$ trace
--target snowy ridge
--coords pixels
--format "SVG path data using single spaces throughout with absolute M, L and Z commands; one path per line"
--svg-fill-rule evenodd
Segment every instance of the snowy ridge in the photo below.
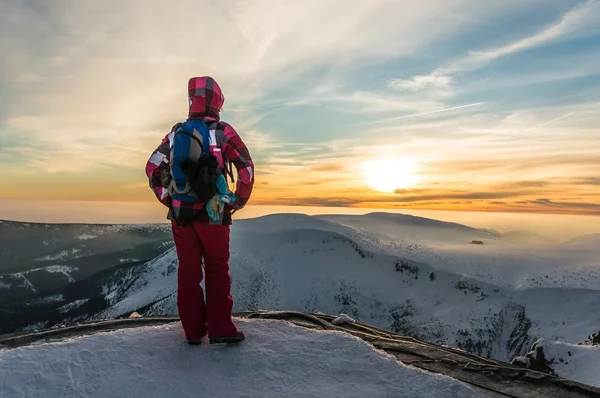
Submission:
M 530 244 L 542 244 L 553 243 L 554 240 L 545 236 L 528 231 L 522 230 L 516 230 L 514 231 L 509 231 L 502 234 L 502 238 L 507 241 L 515 243 Z
M 11 275 L 13 276 L 13 277 L 21 280 L 22 284 L 19 284 L 18 287 L 23 287 L 28 289 L 35 293 L 37 290 L 30 280 L 26 277 L 26 273 L 16 273 Z
M 69 339 L 58 343 L 49 343 L 0 351 L 0 378 L 4 391 L 10 396 L 81 396 L 94 397 L 127 396 L 162 397 L 171 396 L 197 396 L 199 391 L 211 396 L 278 397 L 282 396 L 365 397 L 385 397 L 412 398 L 416 397 L 465 398 L 486 397 L 463 383 L 446 376 L 432 374 L 400 363 L 395 358 L 357 338 L 341 332 L 309 330 L 280 321 L 254 320 L 239 320 L 238 324 L 248 337 L 248 341 L 234 347 L 205 346 L 191 347 L 184 343 L 180 324 L 128 329 Z M 45 376 L 31 380 L 31 373 Z
M 523 283 L 517 285 L 529 288 L 534 287 L 553 287 L 558 288 L 589 289 L 600 291 L 600 278 L 598 278 L 598 270 L 600 270 L 600 262 L 575 265 L 571 268 L 565 268 L 550 270 L 544 274 L 528 277 L 521 282 Z
M 600 246 L 600 233 L 596 234 L 590 234 L 586 235 L 567 241 L 566 244 L 571 245 L 581 245 L 586 246 L 591 245 Z
M 36 261 L 50 261 L 63 260 L 71 256 L 76 258 L 77 254 L 81 252 L 81 250 L 76 248 L 72 248 L 71 250 L 65 250 L 55 255 L 49 255 L 42 257 L 34 259 Z
M 104 287 L 102 292 L 109 304 L 109 308 L 95 316 L 94 319 L 110 318 L 114 318 L 153 303 L 173 294 L 176 289 L 177 256 L 174 249 L 171 249 L 162 255 L 140 267 L 136 267 L 128 270 L 127 274 L 122 277 L 119 284 Z M 168 313 L 177 313 L 171 309 Z
M 64 275 L 70 282 L 74 282 L 75 280 L 71 275 L 70 273 L 79 269 L 76 267 L 67 266 L 61 265 L 54 265 L 47 267 L 43 268 L 46 272 L 53 273 L 60 273 Z
M 151 260 L 162 253 L 173 244 L 171 231 L 165 225 L 123 225 L 119 226 L 103 225 L 3 222 L 0 226 L 0 279 L 3 293 L 0 297 L 0 306 L 32 299 L 34 295 L 59 294 L 71 284 L 101 275 L 103 271 L 133 263 Z M 2 319 L 0 319 L 0 333 L 2 330 Z M 23 275 L 30 283 L 24 283 Z
M 79 269 L 76 267 L 61 265 L 53 265 L 51 266 L 37 268 L 22 272 L 14 273 L 6 275 L 0 275 L 0 288 L 10 288 L 14 286 L 26 289 L 34 293 L 38 290 L 28 277 L 35 273 L 46 272 L 52 274 L 60 274 L 64 276 L 68 282 L 75 282 L 75 280 L 72 276 L 71 273 Z M 7 283 L 7 281 L 14 282 L 12 283 Z
M 81 300 L 76 300 L 70 303 L 60 307 L 58 310 L 62 313 L 65 313 L 70 311 L 76 308 L 81 306 L 90 300 L 88 299 L 79 299 Z

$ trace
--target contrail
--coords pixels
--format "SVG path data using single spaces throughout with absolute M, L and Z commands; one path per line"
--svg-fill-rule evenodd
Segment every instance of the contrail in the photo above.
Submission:
M 525 131 L 529 131 L 536 128 L 542 127 L 560 120 L 571 116 L 575 113 L 573 112 L 572 112 L 548 121 L 536 126 L 531 127 L 525 130 Z
M 385 122 L 397 120 L 414 117 L 433 114 L 438 113 L 450 111 L 460 109 L 477 106 L 484 104 L 484 102 L 474 103 L 470 104 L 447 108 L 426 112 L 408 115 L 385 119 L 373 122 L 371 124 Z

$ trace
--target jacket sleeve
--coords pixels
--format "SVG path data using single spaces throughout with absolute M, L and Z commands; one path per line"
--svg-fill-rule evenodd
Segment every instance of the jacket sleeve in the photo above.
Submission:
M 237 180 L 235 193 L 237 200 L 231 207 L 235 209 L 241 209 L 245 206 L 251 195 L 254 184 L 254 164 L 250 154 L 246 146 L 236 131 L 231 126 L 226 125 L 224 129 L 224 135 L 225 139 L 222 147 L 224 158 L 232 162 L 237 171 Z
M 159 201 L 165 206 L 169 207 L 171 203 L 171 199 L 166 188 L 162 183 L 162 179 L 168 171 L 169 156 L 173 134 L 173 130 L 165 136 L 160 144 L 148 159 L 145 170 L 147 176 L 149 180 L 149 186 Z

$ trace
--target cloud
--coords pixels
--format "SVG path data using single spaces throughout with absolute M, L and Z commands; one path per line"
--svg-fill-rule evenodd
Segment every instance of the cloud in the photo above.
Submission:
M 564 202 L 558 202 L 552 199 L 544 198 L 541 198 L 533 200 L 523 202 L 527 204 L 539 205 L 545 208 L 568 210 L 572 211 L 575 210 L 582 210 L 589 214 L 596 214 L 600 215 L 600 202 Z
M 473 194 L 473 198 L 466 195 L 447 195 L 433 195 L 429 197 L 422 196 L 413 200 L 395 200 L 387 196 L 365 198 L 360 196 L 332 196 L 326 197 L 318 196 L 263 198 L 253 200 L 254 204 L 267 205 L 306 206 L 319 207 L 341 207 L 402 208 L 440 210 L 482 211 L 568 214 L 600 215 L 600 203 L 588 202 L 562 201 L 560 202 L 545 198 L 533 199 L 511 200 L 510 194 L 503 200 L 488 200 L 497 196 L 503 196 L 481 192 Z
M 576 179 L 573 183 L 581 185 L 588 185 L 593 186 L 600 185 L 600 177 L 588 177 L 586 178 Z
M 416 92 L 426 90 L 430 91 L 434 95 L 442 97 L 451 96 L 453 92 L 452 87 L 452 77 L 447 75 L 432 74 L 428 75 L 417 75 L 410 79 L 393 79 L 388 82 L 388 87 L 396 89 L 405 90 Z
M 452 83 L 454 79 L 453 75 L 482 68 L 491 62 L 504 57 L 560 41 L 595 34 L 600 31 L 600 26 L 596 23 L 600 17 L 600 0 L 589 0 L 574 7 L 560 17 L 558 21 L 543 28 L 534 34 L 496 48 L 478 51 L 469 51 L 467 56 L 437 69 L 428 75 L 417 75 L 409 79 L 395 79 L 391 81 L 390 86 L 417 91 L 435 89 L 447 96 L 452 96 Z
M 300 2 L 177 0 L 169 3 L 156 0 L 109 1 L 11 2 L 0 0 L 0 103 L 0 162 L 6 170 L 1 182 L 8 186 L 46 179 L 45 185 L 33 195 L 45 195 L 52 186 L 85 186 L 86 198 L 128 195 L 137 188 L 147 194 L 143 171 L 146 159 L 172 125 L 187 116 L 186 80 L 192 75 L 214 75 L 224 90 L 226 101 L 223 115 L 240 133 L 257 164 L 257 196 L 270 202 L 361 206 L 371 202 L 384 206 L 461 206 L 472 201 L 478 206 L 492 206 L 496 196 L 514 207 L 510 194 L 553 198 L 564 193 L 564 202 L 590 202 L 593 194 L 600 157 L 591 140 L 597 135 L 598 107 L 592 84 L 574 83 L 572 92 L 553 94 L 544 91 L 556 74 L 539 72 L 540 91 L 531 93 L 521 87 L 538 71 L 503 73 L 509 83 L 510 95 L 488 90 L 503 79 L 469 73 L 509 55 L 597 32 L 598 1 L 584 2 L 549 26 L 529 25 L 537 33 L 497 47 L 486 44 L 513 29 L 501 20 L 540 1 L 421 0 L 366 2 L 359 0 L 304 1 Z M 365 188 L 359 178 L 362 162 L 383 156 L 416 159 L 422 184 L 390 197 Z M 569 79 L 580 76 L 579 63 L 589 75 L 597 61 L 594 51 L 582 49 L 575 58 L 570 52 L 554 62 L 539 60 Z M 79 195 L 74 189 L 53 188 L 49 197 Z M 470 52 L 464 46 L 477 42 L 482 51 Z M 295 197 L 307 194 L 303 187 L 310 187 L 307 203 Z M 393 202 L 400 197 L 422 198 L 416 201 Z M 461 84 L 479 87 L 465 94 Z M 528 202 L 520 205 L 539 208 L 544 204 Z M 409 71 L 399 80 L 398 71 Z M 109 193 L 98 193 L 110 184 Z M 575 68 L 562 72 L 569 63 Z
M 512 54 L 524 51 L 556 41 L 597 32 L 599 29 L 597 21 L 600 16 L 600 2 L 597 0 L 589 0 L 576 6 L 563 15 L 559 21 L 544 28 L 533 35 L 494 49 L 482 51 L 471 51 L 468 57 L 456 63 L 450 70 L 455 69 L 461 70 L 480 66 L 482 64 Z
M 549 181 L 545 180 L 540 180 L 538 181 L 514 181 L 508 182 L 503 185 L 507 186 L 521 188 L 525 188 L 534 187 L 541 188 L 546 187 L 551 184 Z
M 95 162 L 88 161 L 91 152 L 81 148 L 94 146 L 94 161 L 109 162 L 116 156 L 100 156 L 111 142 L 152 151 L 156 137 L 186 114 L 186 83 L 189 76 L 209 74 L 217 78 L 226 94 L 225 115 L 234 119 L 239 126 L 249 125 L 246 135 L 254 147 L 265 151 L 280 146 L 282 140 L 267 131 L 255 128 L 264 114 L 255 110 L 275 99 L 273 92 L 291 91 L 292 101 L 299 99 L 297 93 L 306 89 L 301 84 L 310 72 L 317 71 L 324 74 L 323 90 L 348 84 L 339 76 L 347 76 L 348 70 L 357 71 L 363 65 L 410 54 L 441 38 L 447 30 L 461 31 L 465 21 L 449 18 L 439 20 L 434 12 L 441 8 L 452 14 L 462 14 L 473 1 L 442 5 L 435 1 L 412 1 L 368 4 L 358 0 L 320 2 L 316 0 L 275 4 L 264 0 L 249 2 L 229 0 L 219 2 L 183 0 L 167 3 L 155 0 L 110 1 L 68 0 L 54 3 L 32 2 L 0 2 L 0 50 L 3 54 L 0 76 L 3 104 L 0 125 L 0 140 L 12 134 L 26 135 L 41 146 L 57 153 L 52 170 L 68 170 L 63 164 L 78 163 L 78 172 L 92 172 Z M 438 103 L 356 91 L 323 99 L 351 110 L 374 111 L 433 109 Z M 473 18 L 493 12 L 492 6 L 471 12 Z M 144 160 L 141 150 L 129 164 L 133 166 Z M 413 37 L 409 40 L 389 40 L 393 37 Z M 49 161 L 40 154 L 37 163 Z M 422 25 L 431 26 L 425 32 Z
M 332 164 L 320 164 L 310 167 L 310 171 L 313 172 L 333 172 L 345 170 L 345 168 L 342 164 L 336 163 Z
M 410 195 L 406 196 L 399 193 L 398 197 L 391 199 L 391 201 L 398 202 L 416 202 L 441 201 L 447 202 L 457 199 L 473 200 L 492 199 L 514 198 L 516 197 L 529 195 L 529 193 L 525 191 L 497 191 L 475 192 L 468 192 L 468 191 L 456 193 L 457 192 L 443 192 L 428 194 Z
M 522 173 L 549 169 L 566 171 L 570 172 L 569 168 L 574 169 L 589 169 L 590 173 L 593 168 L 597 167 L 599 162 L 598 155 L 594 153 L 567 153 L 563 154 L 559 153 L 542 153 L 525 157 L 520 151 L 511 156 L 501 158 L 496 154 L 495 158 L 488 157 L 487 160 L 484 153 L 469 158 L 440 160 L 433 160 L 424 165 L 424 173 L 434 175 L 453 173 L 469 173 L 472 175 L 480 175 L 480 171 L 487 173 L 486 178 L 494 177 L 488 173 L 497 173 L 505 178 L 512 175 L 508 173 Z M 528 148 L 524 148 L 521 152 L 527 152 Z M 463 150 L 468 152 L 468 147 Z M 485 153 L 491 155 L 494 153 Z
M 312 197 L 308 196 L 299 198 L 294 197 L 288 198 L 266 198 L 259 201 L 256 203 L 263 205 L 275 205 L 298 206 L 330 207 L 352 207 L 361 203 L 361 200 L 357 198 L 344 198 Z
M 421 99 L 408 95 L 381 93 L 359 90 L 349 92 L 341 88 L 330 88 L 325 90 L 320 89 L 314 90 L 308 90 L 292 101 L 273 106 L 331 106 L 333 110 L 341 112 L 380 113 L 394 111 L 405 111 L 416 112 L 425 109 L 438 109 L 443 105 L 435 100 Z
M 567 114 L 566 114 L 552 119 L 537 125 L 529 128 L 524 131 L 530 131 L 533 129 L 539 128 L 556 122 L 574 115 L 574 113 L 572 112 Z

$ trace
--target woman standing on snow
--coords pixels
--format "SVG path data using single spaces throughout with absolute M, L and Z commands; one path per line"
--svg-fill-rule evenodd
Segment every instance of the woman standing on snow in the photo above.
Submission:
M 146 171 L 150 186 L 156 196 L 169 210 L 167 218 L 171 220 L 175 245 L 179 262 L 177 304 L 179 314 L 186 338 L 190 344 L 199 344 L 204 336 L 208 333 L 210 343 L 238 342 L 244 340 L 244 334 L 235 327 L 232 320 L 233 299 L 230 293 L 231 281 L 229 270 L 231 217 L 233 212 L 242 209 L 250 198 L 254 182 L 254 164 L 244 143 L 232 126 L 220 120 L 220 111 L 224 103 L 224 97 L 218 84 L 212 77 L 193 77 L 188 81 L 189 112 L 187 120 L 174 126 L 148 160 Z M 190 175 L 186 168 L 190 164 L 202 164 L 204 178 L 227 176 L 227 163 L 233 164 L 237 170 L 238 176 L 234 195 L 213 195 L 219 191 L 212 190 L 209 194 L 195 192 L 192 188 L 194 181 L 189 181 Z M 206 274 L 206 301 L 200 284 L 203 278 L 202 263 Z M 200 158 L 207 151 L 210 158 L 205 164 Z M 213 181 L 206 186 L 216 188 L 217 181 Z

